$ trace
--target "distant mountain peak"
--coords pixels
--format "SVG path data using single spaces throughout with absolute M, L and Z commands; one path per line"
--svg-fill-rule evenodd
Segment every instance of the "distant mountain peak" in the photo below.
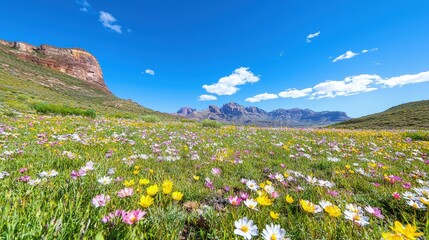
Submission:
M 340 122 L 350 119 L 346 113 L 337 111 L 329 111 L 317 112 L 307 109 L 291 108 L 293 109 L 279 109 L 269 112 L 254 106 L 245 107 L 235 102 L 230 102 L 225 104 L 220 108 L 214 105 L 210 105 L 207 110 L 199 111 L 189 111 L 188 108 L 181 108 L 178 112 L 178 114 L 189 118 L 198 120 L 209 119 L 235 124 L 267 126 L 278 126 L 301 127 L 322 126 Z

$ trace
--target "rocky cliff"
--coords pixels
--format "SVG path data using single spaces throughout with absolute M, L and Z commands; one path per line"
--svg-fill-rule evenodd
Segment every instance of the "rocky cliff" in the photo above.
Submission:
M 253 106 L 247 107 L 242 106 L 236 103 L 230 102 L 232 103 L 225 104 L 220 108 L 211 104 L 206 110 L 200 111 L 186 107 L 180 109 L 176 114 L 182 116 L 192 119 L 201 120 L 206 119 L 210 119 L 228 123 L 244 125 L 271 126 L 303 127 L 325 126 L 330 124 L 344 121 L 350 119 L 346 113 L 337 111 L 329 111 L 317 112 L 307 109 L 301 109 L 297 108 L 291 109 L 279 109 L 269 112 Z
M 77 48 L 60 48 L 47 45 L 35 46 L 21 42 L 11 42 L 0 40 L 0 45 L 6 46 L 7 51 L 20 59 L 34 63 L 47 68 L 59 71 L 68 75 L 82 80 L 87 83 L 92 85 L 106 93 L 111 94 L 103 79 L 103 75 L 99 64 L 96 58 L 85 50 Z

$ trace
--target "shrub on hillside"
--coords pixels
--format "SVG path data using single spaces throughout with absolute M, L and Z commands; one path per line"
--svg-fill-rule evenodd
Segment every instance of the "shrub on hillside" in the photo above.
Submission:
M 45 102 L 42 102 L 38 103 L 34 103 L 33 108 L 39 113 L 44 114 L 48 114 L 69 115 L 73 115 L 84 116 L 94 118 L 96 117 L 96 111 L 91 109 L 86 110 L 84 109 L 76 108 L 65 105 L 58 105 L 50 104 Z
M 153 115 L 145 115 L 141 117 L 144 122 L 150 122 L 152 123 L 159 122 L 162 120 L 158 117 Z
M 206 120 L 201 121 L 201 126 L 204 127 L 219 128 L 222 126 L 222 123 L 212 120 L 208 119 L 204 119 Z

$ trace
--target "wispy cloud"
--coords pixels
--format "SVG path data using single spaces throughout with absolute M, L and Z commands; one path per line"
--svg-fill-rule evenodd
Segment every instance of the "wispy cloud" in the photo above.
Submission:
M 153 75 L 151 76 L 155 75 L 155 71 L 151 69 L 147 69 L 143 72 L 146 74 Z
M 345 53 L 335 58 L 332 62 L 336 62 L 341 60 L 348 59 L 352 58 L 360 54 L 358 53 L 356 53 L 349 50 L 350 51 L 348 51 Z
M 320 31 L 313 33 L 309 34 L 306 38 L 307 43 L 311 43 L 312 42 L 311 38 L 312 39 L 320 35 L 321 32 Z
M 202 86 L 207 92 L 219 95 L 233 95 L 240 89 L 236 86 L 247 84 L 245 83 L 253 83 L 258 82 L 260 78 L 256 76 L 251 72 L 250 72 L 248 67 L 241 67 L 233 71 L 231 75 L 220 78 L 217 83 L 209 85 L 204 85 Z
M 217 100 L 217 97 L 216 96 L 203 94 L 204 95 L 200 95 L 198 98 L 198 101 L 212 101 Z
M 76 2 L 79 6 L 80 4 L 80 11 L 84 12 L 88 12 L 90 7 L 91 7 L 91 6 L 88 1 L 84 0 L 77 0 Z
M 352 58 L 360 54 L 358 53 L 356 53 L 350 50 L 349 51 L 345 51 L 347 52 L 335 58 L 332 62 L 336 62 L 338 61 Z M 373 48 L 369 50 L 365 49 L 361 51 L 361 54 L 370 53 L 368 52 L 376 51 L 379 49 L 377 48 Z
M 285 51 L 284 50 L 280 52 L 279 57 L 282 57 L 286 55 Z
M 363 74 L 347 77 L 342 80 L 329 80 L 317 84 L 311 88 L 306 88 L 301 90 L 295 89 L 290 89 L 280 92 L 277 96 L 284 98 L 295 98 L 308 97 L 311 99 L 334 98 L 340 96 L 349 96 L 374 91 L 380 88 L 387 88 L 399 87 L 410 84 L 414 84 L 426 82 L 429 82 L 429 71 L 413 74 L 408 74 L 387 78 L 382 78 L 381 76 L 374 74 Z M 246 101 L 253 100 L 259 100 L 259 101 L 278 98 L 273 94 L 268 94 L 266 93 L 257 95 L 251 98 L 246 99 Z
M 121 31 L 122 26 L 114 23 L 117 22 L 117 19 L 113 17 L 110 13 L 102 11 L 100 11 L 99 14 L 99 20 L 103 25 L 105 27 L 114 31 L 118 33 L 122 33 L 122 29 Z
M 253 103 L 262 101 L 267 100 L 279 98 L 277 94 L 263 93 L 262 94 L 254 95 L 256 96 L 245 99 L 246 102 L 250 102 Z
M 295 89 L 293 88 L 294 89 L 290 89 L 281 92 L 277 95 L 283 98 L 298 98 L 307 96 L 312 92 L 312 88 L 307 88 L 300 90 Z

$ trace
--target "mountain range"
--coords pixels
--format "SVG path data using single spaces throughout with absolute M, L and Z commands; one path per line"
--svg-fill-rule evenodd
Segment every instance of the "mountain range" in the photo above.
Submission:
M 200 120 L 209 119 L 230 124 L 243 125 L 270 126 L 275 127 L 307 127 L 324 126 L 340 122 L 351 119 L 346 113 L 338 111 L 331 111 L 315 112 L 311 110 L 295 108 L 291 109 L 279 109 L 269 112 L 254 106 L 246 107 L 233 102 L 225 104 L 220 108 L 214 105 L 210 105 L 207 110 L 198 111 L 195 109 L 188 107 L 183 107 L 174 114 L 191 119 Z

